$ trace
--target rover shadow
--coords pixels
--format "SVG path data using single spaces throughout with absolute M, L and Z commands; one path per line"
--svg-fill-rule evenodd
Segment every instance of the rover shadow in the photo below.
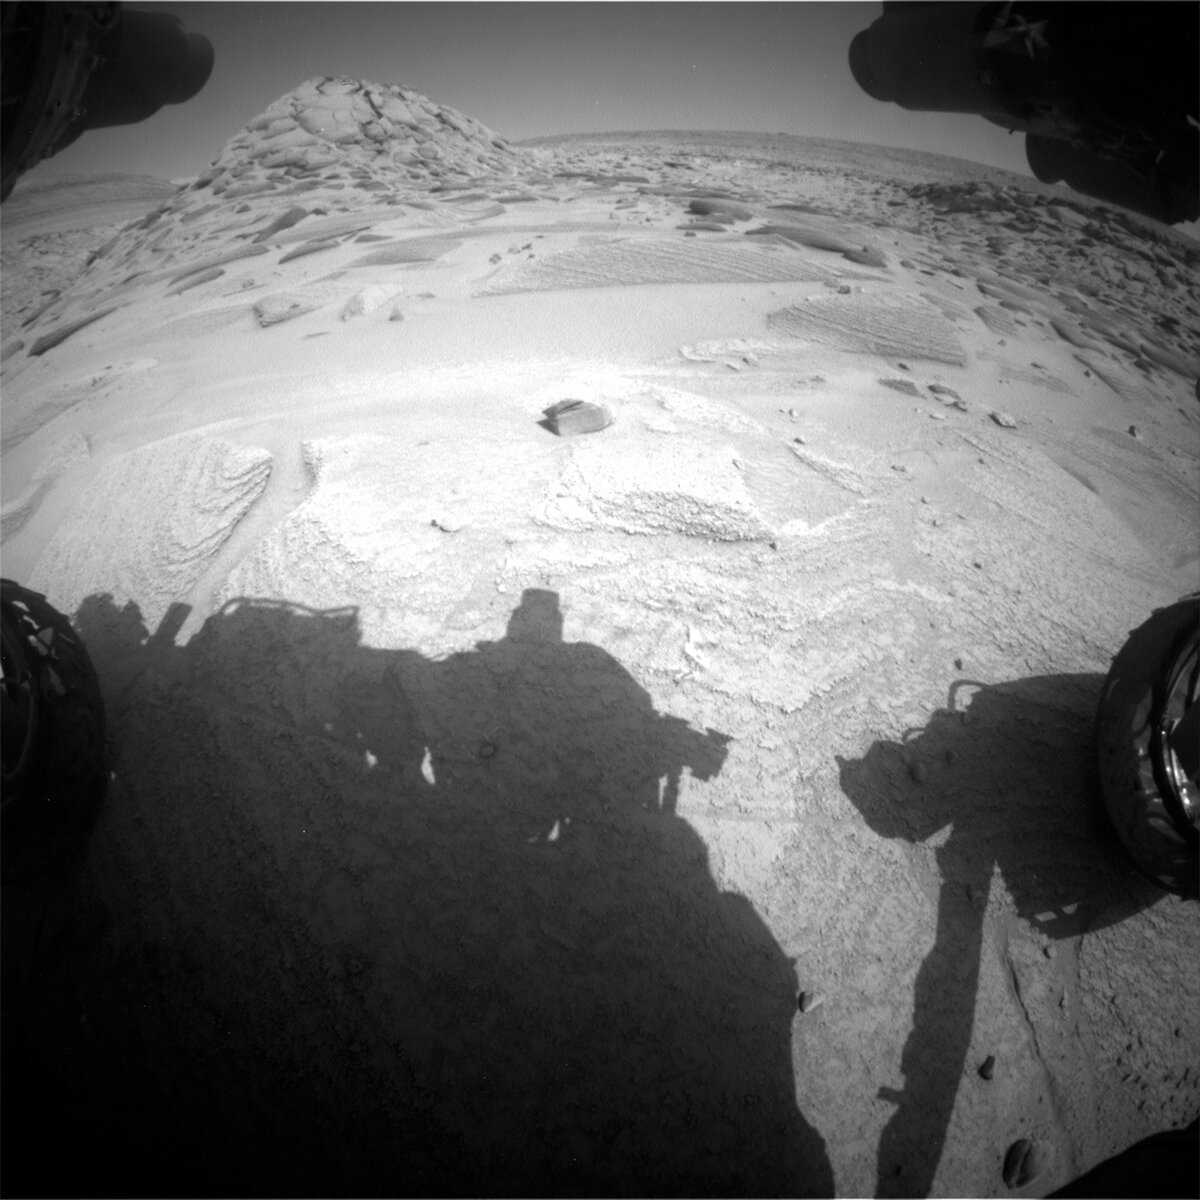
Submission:
M 89 855 L 49 898 L 14 1005 L 25 1051 L 6 1079 L 6 1192 L 175 1195 L 646 1194 L 832 1195 L 833 1180 L 822 1140 L 797 1109 L 790 1048 L 797 987 L 791 965 L 748 901 L 715 887 L 702 838 L 673 811 L 685 774 L 704 781 L 721 770 L 729 738 L 662 713 L 617 660 L 595 645 L 564 642 L 557 595 L 531 589 L 511 615 L 504 636 L 441 660 L 362 645 L 356 612 L 245 600 L 225 606 L 183 647 L 173 643 L 187 610 L 175 608 L 152 637 L 135 607 L 92 596 L 75 617 L 105 685 L 116 773 Z
M 998 870 L 1018 915 L 1048 938 L 1069 938 L 1113 924 L 1154 903 L 1162 894 L 1134 876 L 1094 805 L 1093 726 L 1103 675 L 1080 674 L 1033 677 L 990 686 L 960 680 L 951 687 L 947 707 L 937 711 L 923 729 L 907 732 L 899 742 L 876 741 L 859 760 L 839 759 L 841 787 L 878 835 L 920 844 L 949 829 L 934 852 L 940 881 L 936 941 L 916 976 L 913 1026 L 902 1055 L 903 1088 L 880 1091 L 898 1106 L 882 1135 L 878 1159 L 877 1196 L 924 1196 L 930 1193 L 964 1066 L 972 1031 L 984 930 L 984 913 L 994 874 Z

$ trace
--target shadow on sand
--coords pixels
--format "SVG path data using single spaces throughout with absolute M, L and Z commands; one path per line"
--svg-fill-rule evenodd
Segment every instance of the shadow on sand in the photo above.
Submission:
M 87 855 L 33 892 L 4 889 L 29 936 L 8 938 L 5 1076 L 6 1191 L 39 1194 L 832 1194 L 833 1180 L 823 1141 L 797 1111 L 790 1049 L 797 986 L 791 964 L 748 902 L 714 885 L 703 840 L 673 809 L 684 772 L 708 780 L 721 769 L 729 738 L 656 711 L 646 691 L 603 649 L 564 641 L 557 594 L 527 590 L 502 637 L 440 661 L 362 646 L 356 613 L 248 600 L 228 604 L 183 648 L 173 643 L 187 609 L 176 608 L 150 637 L 136 607 L 92 596 L 75 618 L 105 684 L 116 775 Z
M 898 1106 L 880 1138 L 877 1196 L 924 1196 L 930 1194 L 966 1061 L 973 1025 L 987 902 L 994 872 L 998 871 L 1020 918 L 1049 938 L 1070 938 L 1113 924 L 1156 902 L 1162 894 L 1133 875 L 1090 801 L 1095 789 L 1093 723 L 1104 676 L 1081 674 L 1034 677 L 996 685 L 959 681 L 952 686 L 947 707 L 936 712 L 924 729 L 911 731 L 898 742 L 876 741 L 859 761 L 839 759 L 842 788 L 877 834 L 920 844 L 950 828 L 934 852 L 940 882 L 936 941 L 916 976 L 913 1026 L 902 1054 L 903 1088 L 879 1092 Z

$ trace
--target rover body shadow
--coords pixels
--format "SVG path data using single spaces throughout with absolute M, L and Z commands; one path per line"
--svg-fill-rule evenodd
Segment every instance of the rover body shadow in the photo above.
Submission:
M 116 775 L 88 855 L 48 897 L 30 970 L 13 1004 L 23 1049 L 5 1069 L 6 1095 L 24 1098 L 6 1136 L 8 1181 L 37 1193 L 82 1188 L 85 1194 L 833 1194 L 824 1142 L 796 1107 L 791 1045 L 797 986 L 791 965 L 749 902 L 714 885 L 703 840 L 673 809 L 685 774 L 703 782 L 721 770 L 730 739 L 657 711 L 645 689 L 604 649 L 565 641 L 557 594 L 527 590 L 501 637 L 440 660 L 362 645 L 356 612 L 245 600 L 225 606 L 183 647 L 173 643 L 187 610 L 175 609 L 152 637 L 135 606 L 93 596 L 75 616 L 106 687 Z M 38 1155 L 47 1131 L 72 1155 Z

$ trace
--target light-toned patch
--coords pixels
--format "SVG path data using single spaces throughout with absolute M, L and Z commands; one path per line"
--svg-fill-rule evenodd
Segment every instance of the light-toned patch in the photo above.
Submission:
M 567 466 L 534 515 L 543 524 L 567 530 L 611 529 L 640 534 L 674 533 L 716 541 L 766 540 L 772 532 L 746 489 L 735 453 L 728 446 L 712 447 L 681 441 L 645 445 L 615 441 L 574 448 Z
M 906 299 L 826 297 L 822 296 L 770 313 L 768 320 L 769 328 L 778 333 L 848 352 L 937 361 L 955 365 L 966 365 L 966 355 L 949 321 L 933 306 Z
M 136 601 L 148 626 L 155 628 L 172 601 L 185 595 L 268 483 L 273 458 L 266 449 L 235 445 L 197 435 L 186 435 L 136 449 L 107 464 L 55 534 L 38 561 L 31 583 L 56 597 L 56 603 L 70 613 L 90 594 L 111 593 L 118 604 Z
M 630 238 L 595 244 L 512 265 L 502 270 L 482 289 L 482 295 L 499 295 L 533 291 L 663 284 L 748 283 L 803 281 L 831 281 L 849 273 L 818 264 L 806 255 L 782 246 L 738 241 L 703 241 L 690 239 Z

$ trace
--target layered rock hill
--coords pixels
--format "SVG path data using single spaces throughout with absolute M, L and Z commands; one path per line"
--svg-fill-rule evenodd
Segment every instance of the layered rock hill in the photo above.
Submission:
M 506 169 L 516 157 L 506 142 L 479 122 L 402 86 L 317 76 L 279 98 L 230 141 L 209 170 L 197 179 L 193 191 L 210 186 L 213 193 L 229 199 L 259 194 L 283 186 L 302 184 L 293 191 L 309 190 L 326 182 L 395 184 L 397 167 L 411 180 L 465 179 Z
M 308 218 L 397 206 L 429 192 L 453 192 L 510 179 L 526 164 L 525 158 L 484 125 L 409 88 L 327 76 L 312 78 L 281 97 L 234 135 L 208 169 L 140 221 L 124 229 L 92 258 L 102 268 L 125 269 L 127 279 L 152 267 L 182 264 L 199 250 L 239 242 L 249 227 L 257 231 L 249 253 L 263 253 L 265 240 Z

